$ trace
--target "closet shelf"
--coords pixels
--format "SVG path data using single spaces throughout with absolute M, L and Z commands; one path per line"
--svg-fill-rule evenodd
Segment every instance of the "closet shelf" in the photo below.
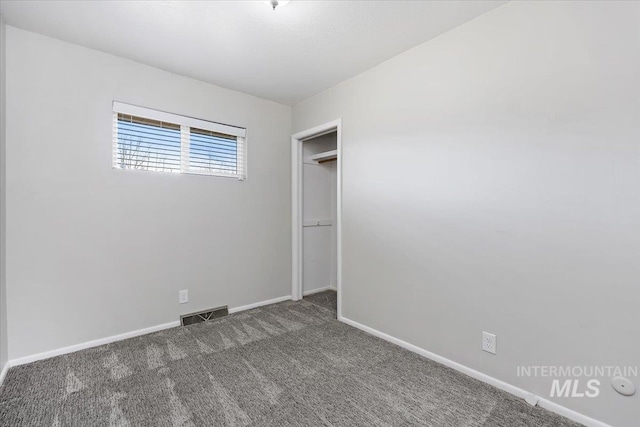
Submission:
M 337 159 L 337 150 L 330 150 L 332 151 L 328 151 L 312 155 L 305 158 L 305 162 L 314 163 L 321 163 Z

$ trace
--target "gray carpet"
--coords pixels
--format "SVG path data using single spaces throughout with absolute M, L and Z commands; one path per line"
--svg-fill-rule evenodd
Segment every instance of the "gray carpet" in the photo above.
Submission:
M 0 393 L 0 426 L 149 426 L 156 427 L 225 426 L 445 426 L 569 426 L 574 424 L 540 408 L 534 408 L 503 392 L 334 320 L 335 311 L 307 301 L 290 301 L 199 324 L 164 331 L 13 368 L 9 372 Z
M 337 295 L 336 291 L 332 290 L 325 291 L 310 295 L 303 298 L 306 301 L 337 311 Z

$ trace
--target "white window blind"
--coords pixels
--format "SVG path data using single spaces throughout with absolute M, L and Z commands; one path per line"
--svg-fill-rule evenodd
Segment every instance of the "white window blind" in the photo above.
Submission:
M 242 180 L 246 178 L 246 129 L 144 108 L 118 102 L 113 102 L 113 168 L 132 169 L 164 172 L 208 175 L 232 177 Z

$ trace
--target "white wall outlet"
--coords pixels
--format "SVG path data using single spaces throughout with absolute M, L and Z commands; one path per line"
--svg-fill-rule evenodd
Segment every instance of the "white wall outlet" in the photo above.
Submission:
M 179 303 L 181 304 L 188 303 L 188 290 L 180 290 L 179 293 Z
M 483 331 L 482 336 L 482 350 L 494 354 L 496 354 L 497 344 L 497 338 L 495 334 L 488 333 Z

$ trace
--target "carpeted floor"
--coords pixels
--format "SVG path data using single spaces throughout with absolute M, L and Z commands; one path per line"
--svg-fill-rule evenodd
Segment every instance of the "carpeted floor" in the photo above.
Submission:
M 545 410 L 531 407 L 519 399 L 335 320 L 335 310 L 305 300 L 298 302 L 286 302 L 232 315 L 205 323 L 172 329 L 10 369 L 0 393 L 0 426 L 149 426 L 154 427 L 225 426 L 433 426 L 572 426 L 576 425 Z
M 337 309 L 337 292 L 333 290 L 328 290 L 321 292 L 317 293 L 303 297 L 304 300 L 330 309 L 334 310 L 334 313 Z

